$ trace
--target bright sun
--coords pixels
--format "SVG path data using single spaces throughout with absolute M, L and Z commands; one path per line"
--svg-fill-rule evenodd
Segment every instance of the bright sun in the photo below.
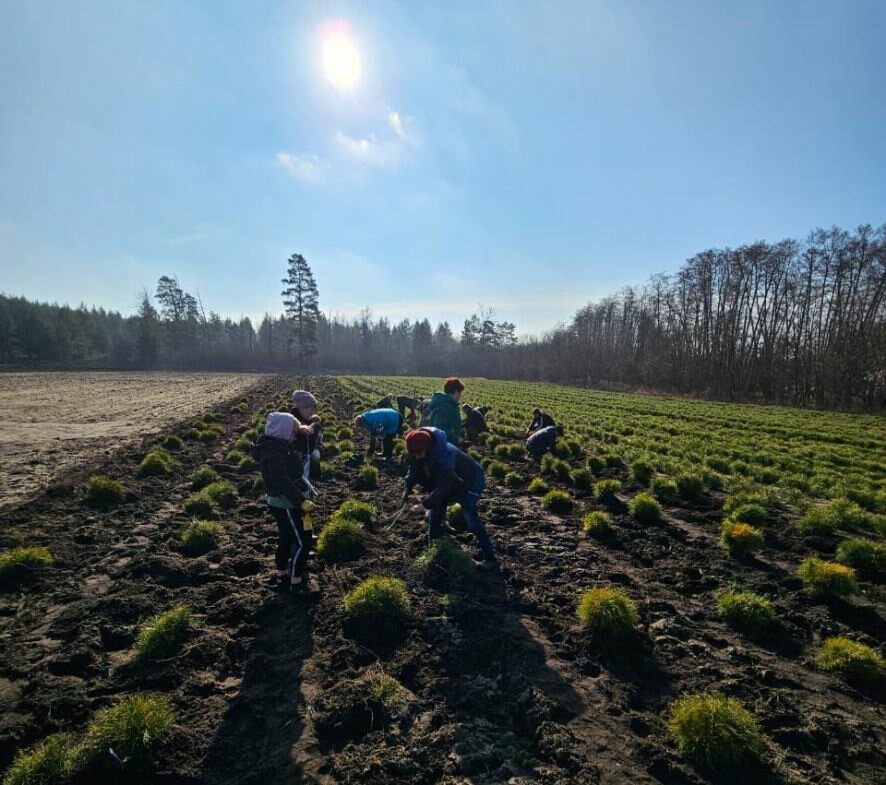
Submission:
M 346 89 L 354 86 L 360 77 L 360 58 L 359 53 L 351 40 L 345 34 L 337 33 L 329 37 L 323 44 L 322 55 L 323 64 L 326 75 L 330 82 L 338 89 Z

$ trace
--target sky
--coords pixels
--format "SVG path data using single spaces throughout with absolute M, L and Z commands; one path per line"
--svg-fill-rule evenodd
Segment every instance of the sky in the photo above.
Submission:
M 289 254 L 302 253 L 313 267 L 323 312 L 449 320 L 455 329 L 482 303 L 532 335 L 565 321 L 583 304 L 677 267 L 702 249 L 807 235 L 812 228 L 886 223 L 886 3 L 879 0 L 576 0 L 526 0 L 307 2 L 133 0 L 0 0 L 0 291 L 39 300 L 96 305 L 133 313 L 138 292 L 168 273 L 224 317 L 281 312 L 280 284 Z

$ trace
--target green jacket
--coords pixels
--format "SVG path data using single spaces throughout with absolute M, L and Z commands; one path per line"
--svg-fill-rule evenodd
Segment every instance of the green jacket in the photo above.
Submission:
M 462 429 L 461 412 L 458 403 L 448 394 L 438 391 L 431 396 L 429 408 L 428 424 L 445 431 L 449 444 L 458 445 L 462 438 Z

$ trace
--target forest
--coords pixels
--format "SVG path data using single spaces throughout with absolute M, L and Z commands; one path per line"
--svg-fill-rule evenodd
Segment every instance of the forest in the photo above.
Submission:
M 28 366 L 315 371 L 349 371 L 382 374 L 477 374 L 495 378 L 532 379 L 614 389 L 645 389 L 718 398 L 876 411 L 886 408 L 886 227 L 859 226 L 855 231 L 815 229 L 804 241 L 757 242 L 735 248 L 705 250 L 686 261 L 676 273 L 655 275 L 642 287 L 631 287 L 580 308 L 569 323 L 556 326 L 542 336 L 518 339 L 516 324 L 497 320 L 494 309 L 479 306 L 458 331 L 445 321 L 434 325 L 422 316 L 393 323 L 367 309 L 354 319 L 320 311 L 318 289 L 306 260 L 296 253 L 290 259 L 281 315 L 266 314 L 257 328 L 248 317 L 235 321 L 208 310 L 173 277 L 161 276 L 154 292 L 142 291 L 136 313 L 127 316 L 101 309 L 34 302 L 0 294 L 0 365 Z

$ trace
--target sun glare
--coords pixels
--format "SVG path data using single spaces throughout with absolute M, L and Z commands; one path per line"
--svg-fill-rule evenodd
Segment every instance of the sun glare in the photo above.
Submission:
M 340 32 L 332 35 L 324 42 L 322 52 L 322 59 L 325 72 L 328 79 L 337 89 L 346 89 L 354 86 L 360 77 L 360 55 L 350 38 Z

